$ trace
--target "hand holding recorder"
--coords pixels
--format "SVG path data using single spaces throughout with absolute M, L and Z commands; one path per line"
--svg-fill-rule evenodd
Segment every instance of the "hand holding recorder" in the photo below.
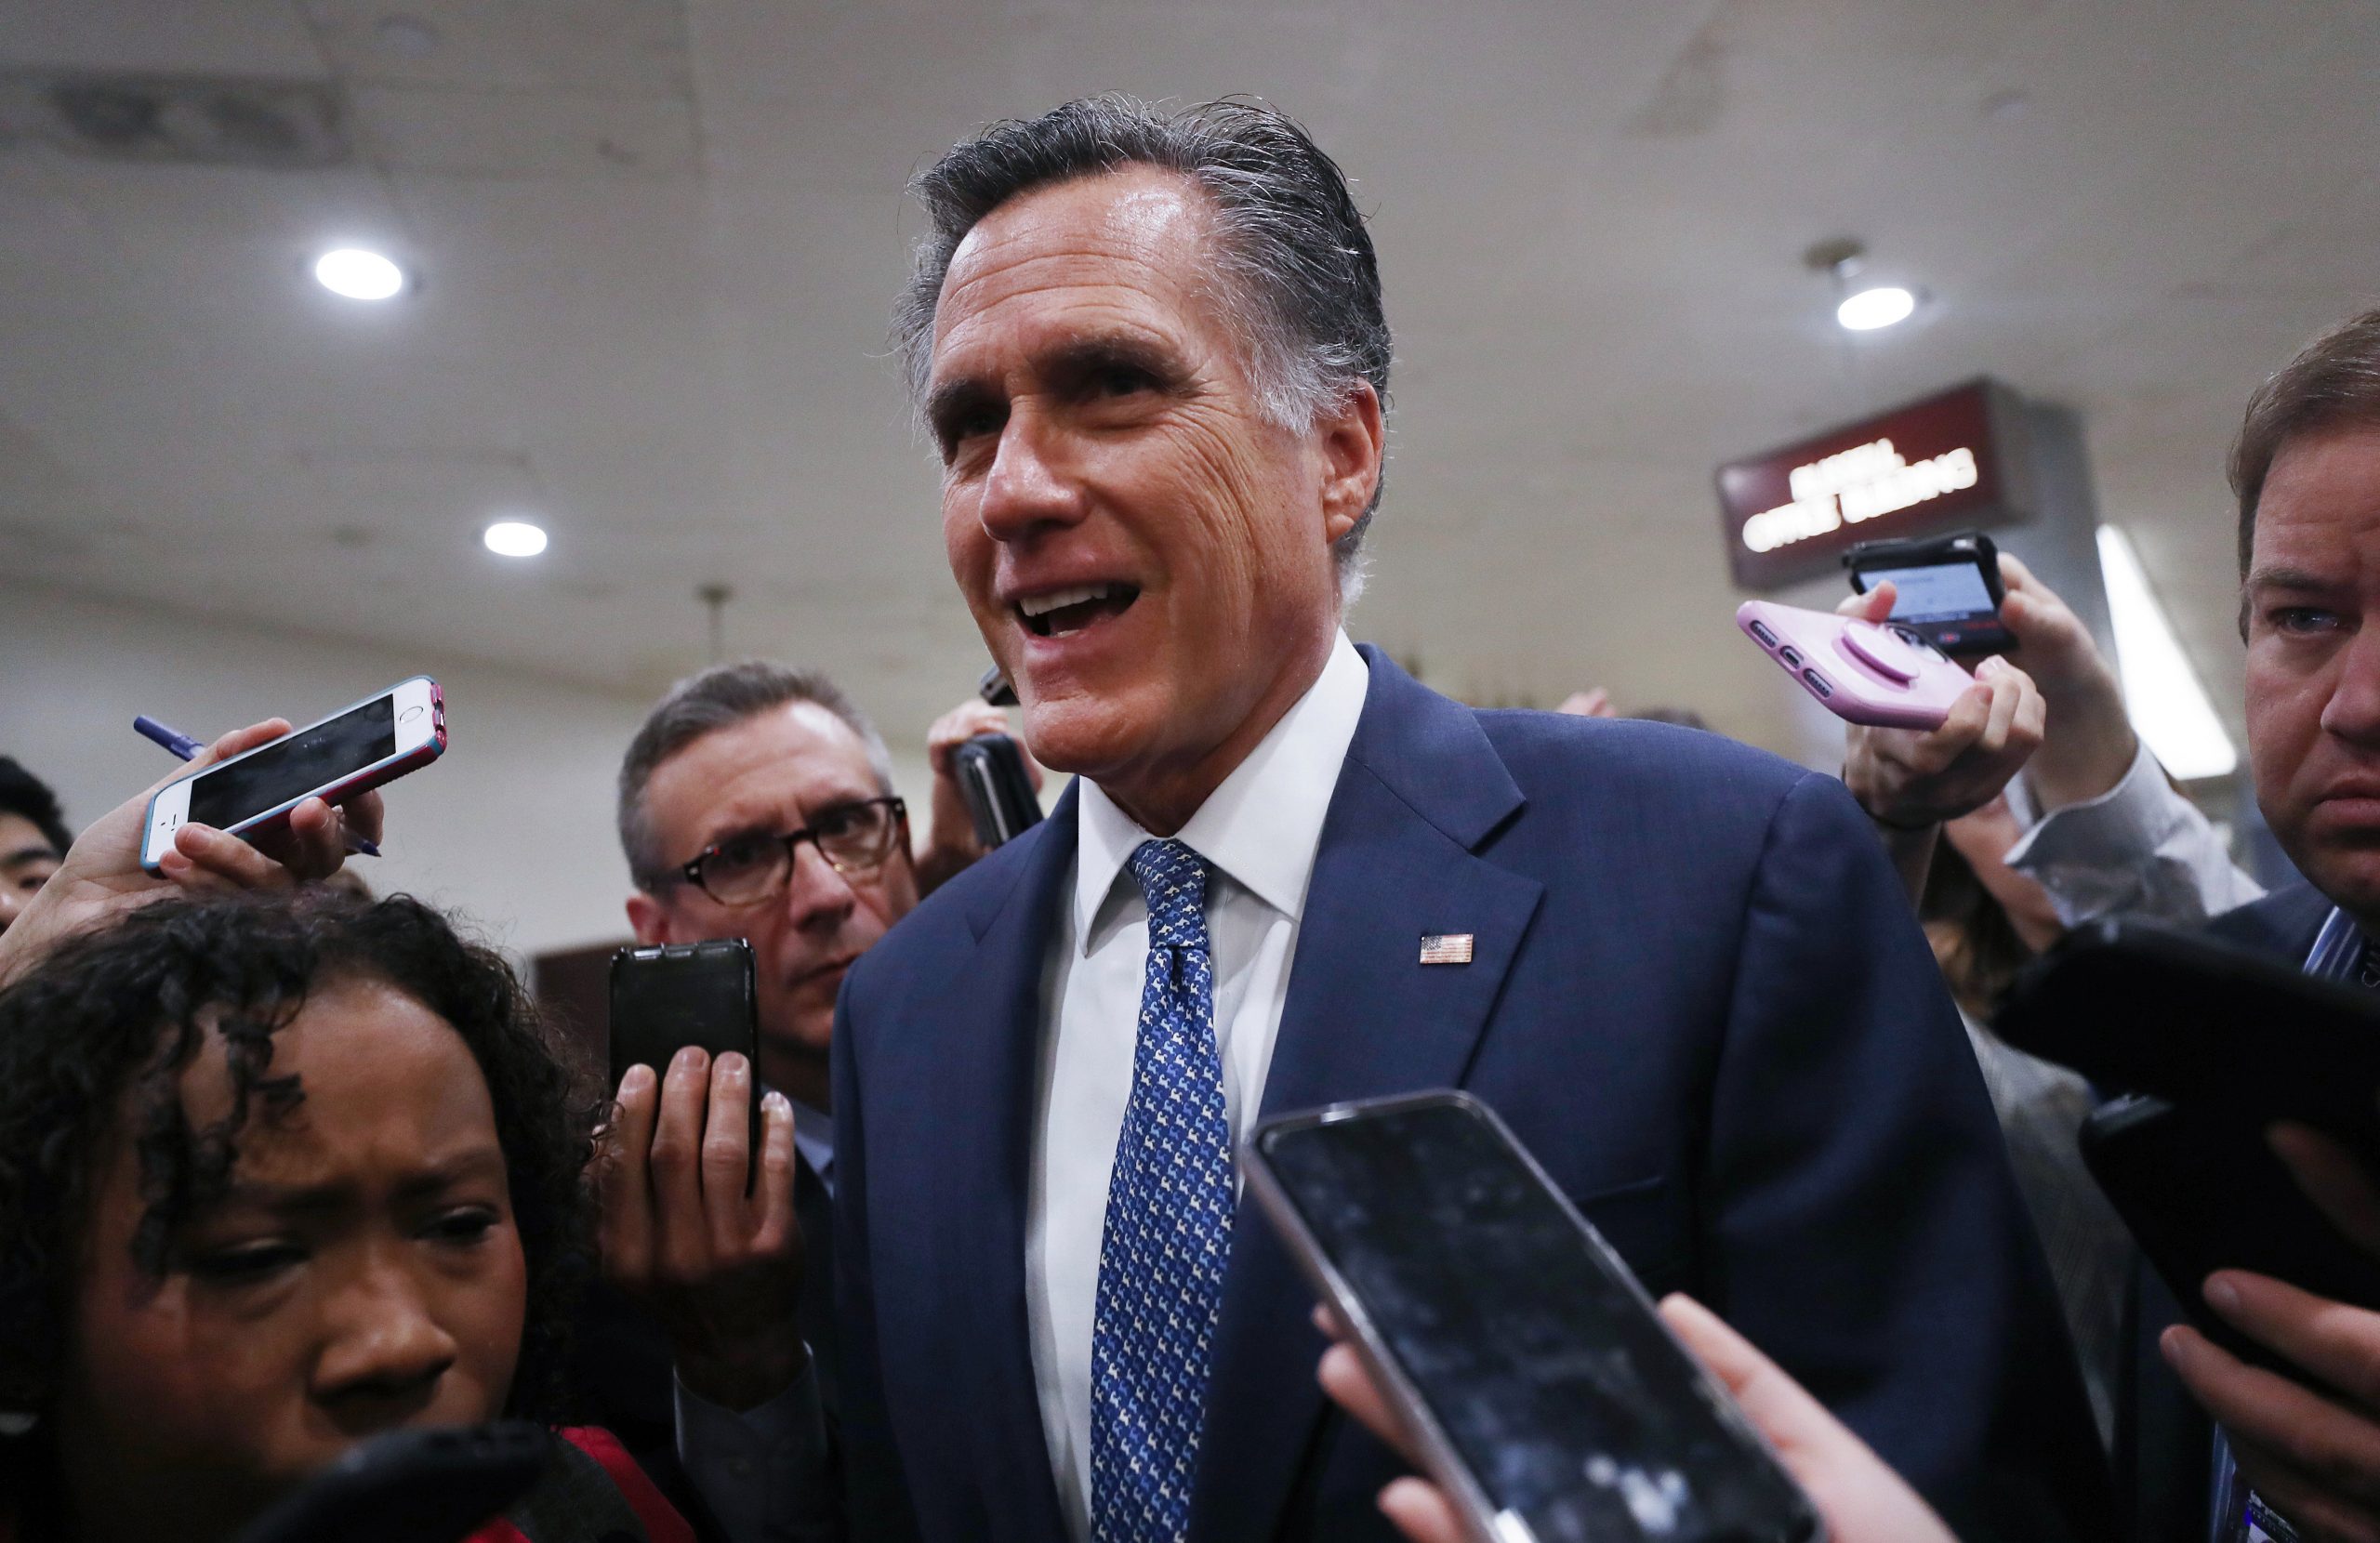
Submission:
M 335 874 L 345 861 L 345 836 L 350 829 L 377 841 L 382 831 L 383 809 L 377 793 L 364 792 L 338 808 L 311 797 L 295 804 L 279 826 L 245 840 L 202 823 L 184 821 L 144 867 L 144 837 L 153 799 L 174 783 L 190 776 L 190 768 L 178 768 L 173 774 L 101 816 L 72 844 L 60 867 L 0 939 L 0 984 L 65 937 L 98 925 L 118 913 L 179 890 L 280 889 Z M 289 720 L 276 718 L 225 734 L 192 759 L 191 768 L 206 769 L 271 744 L 291 732 Z

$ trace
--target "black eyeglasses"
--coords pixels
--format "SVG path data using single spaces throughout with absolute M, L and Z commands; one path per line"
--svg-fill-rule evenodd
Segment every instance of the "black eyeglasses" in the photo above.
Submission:
M 890 796 L 822 809 L 806 826 L 779 835 L 747 834 L 712 846 L 678 869 L 676 876 L 730 907 L 755 904 L 779 892 L 790 880 L 800 843 L 810 840 L 829 865 L 847 877 L 875 871 L 888 859 L 906 823 L 906 805 L 901 798 Z

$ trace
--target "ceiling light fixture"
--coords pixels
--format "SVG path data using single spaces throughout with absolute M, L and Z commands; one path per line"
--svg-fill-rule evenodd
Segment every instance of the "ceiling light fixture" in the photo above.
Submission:
M 1893 325 L 1908 318 L 1915 309 L 1915 297 L 1909 289 L 1896 286 L 1878 286 L 1862 290 L 1843 299 L 1837 308 L 1836 318 L 1841 326 L 1850 331 L 1871 331 Z
M 519 521 L 504 521 L 489 525 L 483 534 L 483 543 L 490 551 L 509 558 L 525 558 L 536 556 L 545 550 L 548 545 L 548 534 L 536 524 Z
M 311 267 L 314 279 L 334 293 L 355 300 L 377 301 L 391 298 L 405 288 L 405 275 L 396 263 L 380 253 L 359 247 L 341 247 L 323 253 Z

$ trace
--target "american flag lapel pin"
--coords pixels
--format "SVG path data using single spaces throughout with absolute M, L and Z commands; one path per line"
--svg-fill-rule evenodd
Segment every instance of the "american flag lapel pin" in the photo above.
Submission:
M 1420 945 L 1420 963 L 1423 965 L 1467 965 L 1473 961 L 1474 935 L 1469 932 L 1421 934 Z

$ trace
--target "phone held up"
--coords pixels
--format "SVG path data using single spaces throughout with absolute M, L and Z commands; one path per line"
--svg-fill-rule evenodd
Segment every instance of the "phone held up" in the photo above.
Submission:
M 1628 1268 L 1486 1106 L 1461 1092 L 1445 1091 L 1347 1104 L 1265 1122 L 1250 1136 L 1245 1158 L 1251 1189 L 1421 1448 L 1429 1473 L 1454 1500 L 1474 1543 L 1808 1543 L 1823 1535 L 1814 1509 L 1734 1402 L 1675 1339 Z
M 1738 626 L 1805 690 L 1836 716 L 1855 724 L 1928 731 L 1939 727 L 1974 678 L 1962 666 L 1907 628 L 1765 601 L 1746 601 L 1737 612 Z
M 152 873 L 183 823 L 200 824 L 242 836 L 277 824 L 309 797 L 337 804 L 429 765 L 445 752 L 447 738 L 443 695 L 435 679 L 418 675 L 274 741 L 170 784 L 153 796 L 146 814 L 140 862 Z
M 748 1118 L 750 1140 L 747 1149 L 756 1166 L 760 1148 L 760 1103 L 756 970 L 754 953 L 747 940 L 736 938 L 681 944 L 632 946 L 613 955 L 609 977 L 609 1088 L 615 1091 L 630 1065 L 643 1064 L 662 1077 L 681 1048 L 695 1046 L 714 1059 L 731 1051 L 744 1056 L 753 1070 Z
M 1995 544 L 1987 534 L 1970 531 L 1926 538 L 1878 540 L 1858 544 L 1843 556 L 1855 592 L 1865 594 L 1880 582 L 1892 581 L 1897 593 L 1888 620 L 1910 630 L 1947 654 L 1982 654 L 2014 650 L 2017 641 L 2000 619 L 1999 609 L 2005 598 Z
M 1006 734 L 977 734 L 954 751 L 955 771 L 979 844 L 988 851 L 1006 843 L 1043 818 L 1043 811 L 1016 740 Z M 1018 706 L 1017 692 L 996 663 L 978 679 L 977 693 L 985 703 L 1001 707 Z

